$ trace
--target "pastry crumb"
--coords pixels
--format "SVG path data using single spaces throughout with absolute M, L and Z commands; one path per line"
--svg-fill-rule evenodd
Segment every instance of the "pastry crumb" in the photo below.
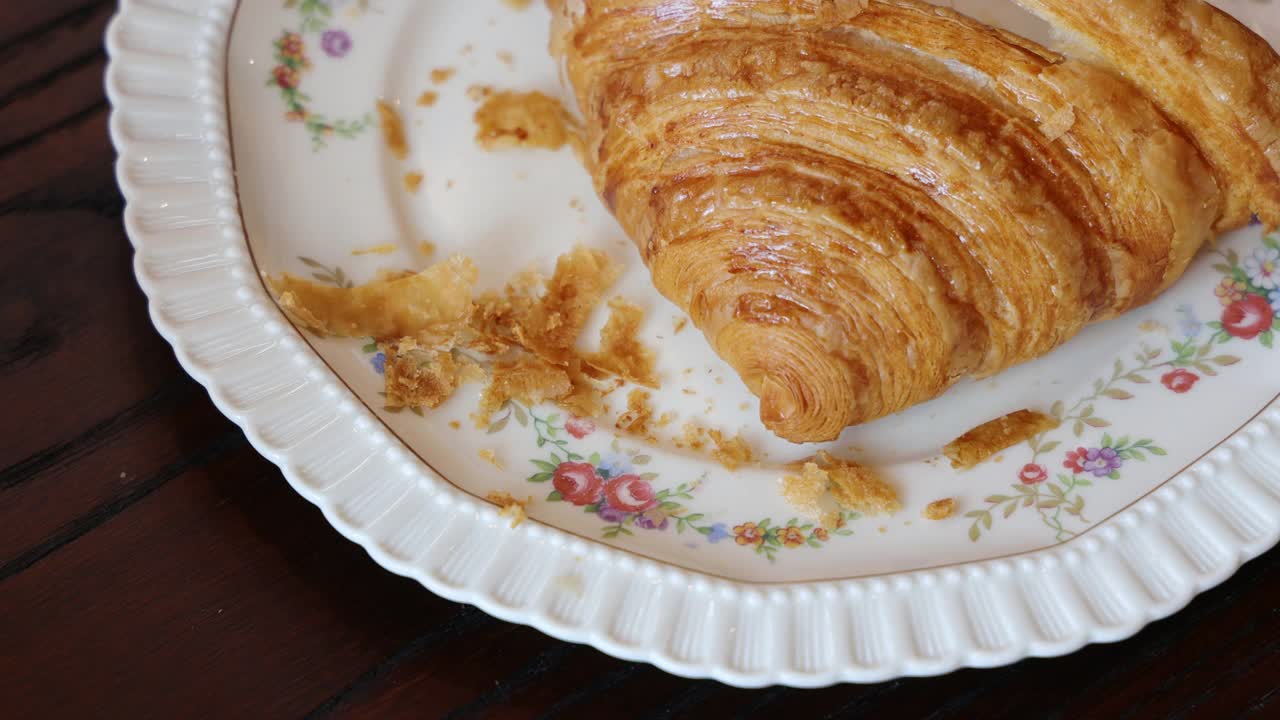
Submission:
M 466 92 L 469 99 L 477 102 L 489 97 L 496 91 L 492 86 L 484 85 L 473 85 L 468 87 Z
M 470 360 L 456 361 L 452 353 L 421 348 L 409 337 L 398 342 L 378 344 L 385 356 L 384 373 L 386 407 L 390 409 L 407 408 L 421 408 L 434 409 L 446 402 L 463 383 L 481 380 L 484 372 Z
M 481 398 L 477 421 L 479 427 L 488 427 L 490 416 L 512 399 L 528 406 L 536 405 L 547 400 L 553 400 L 569 395 L 573 388 L 571 379 L 567 371 L 535 356 L 527 355 L 515 359 L 497 362 L 492 367 L 489 382 Z
M 833 516 L 838 517 L 838 511 L 822 511 L 821 502 L 828 492 L 829 484 L 827 473 L 820 469 L 816 463 L 809 462 L 804 465 L 800 475 L 784 475 L 781 481 L 783 498 L 796 512 L 810 519 L 821 518 L 824 528 L 830 522 L 836 522 Z
M 884 515 L 892 515 L 900 510 L 901 504 L 896 491 L 869 468 L 852 461 L 840 460 L 823 451 L 818 454 L 818 465 L 827 472 L 833 497 L 840 506 L 869 516 Z
M 667 426 L 676 419 L 676 414 L 673 412 L 667 411 L 662 413 L 656 421 L 656 426 L 659 428 L 663 428 Z
M 505 465 L 497 455 L 495 451 L 491 449 L 483 448 L 478 451 L 479 457 L 499 470 L 505 469 Z
M 502 50 L 497 52 L 497 59 L 509 68 L 514 68 L 515 60 L 514 56 L 510 51 Z
M 649 425 L 653 412 L 649 402 L 651 396 L 649 392 L 641 389 L 634 389 L 627 396 L 627 410 L 619 416 L 615 424 L 616 428 L 633 435 L 650 438 L 651 432 Z
M 435 91 L 424 91 L 418 96 L 416 103 L 418 107 L 430 107 L 436 104 L 439 98 L 439 94 Z
M 980 464 L 998 453 L 1044 432 L 1057 428 L 1061 424 L 1057 419 L 1036 411 L 1020 410 L 976 427 L 945 446 L 943 450 L 944 455 L 951 460 L 951 467 L 959 469 L 968 469 Z
M 436 251 L 436 246 L 432 242 L 423 240 L 417 244 L 417 249 L 419 253 L 426 257 L 429 257 L 434 255 Z
M 509 91 L 491 92 L 484 94 L 485 102 L 475 112 L 474 119 L 477 126 L 475 141 L 485 150 L 517 148 L 537 148 L 557 150 L 570 142 L 572 133 L 576 132 L 576 122 L 558 100 L 538 91 L 524 92 Z
M 412 171 L 406 173 L 403 177 L 403 184 L 406 191 L 410 193 L 416 193 L 420 188 L 424 180 L 424 175 L 420 172 Z
M 460 422 L 456 420 L 453 420 L 448 423 L 451 428 L 455 430 L 460 430 L 462 426 Z
M 516 11 L 527 9 L 531 4 L 532 0 L 502 0 L 503 4 Z
M 375 254 L 380 255 L 393 254 L 397 249 L 396 244 L 387 243 L 365 248 L 352 250 L 351 253 L 354 256 L 359 256 Z
M 954 514 L 956 506 L 956 501 L 953 497 L 934 501 L 928 504 L 922 512 L 922 516 L 926 519 L 936 521 L 944 520 L 950 517 Z
M 456 68 L 450 67 L 434 68 L 430 73 L 430 79 L 433 84 L 441 85 L 449 81 L 457 72 Z
M 715 446 L 711 453 L 713 458 L 728 470 L 732 471 L 755 460 L 754 452 L 748 443 L 739 435 L 730 438 L 717 430 L 709 430 L 708 434 Z
M 533 501 L 531 496 L 522 501 L 517 499 L 505 491 L 490 491 L 484 499 L 499 506 L 498 516 L 511 519 L 510 528 L 514 529 L 527 519 L 527 506 Z
M 687 447 L 693 450 L 700 450 L 706 446 L 707 438 L 707 433 L 706 429 L 692 422 L 686 422 L 682 428 L 682 438 L 676 442 L 677 447 Z
M 391 104 L 383 100 L 378 100 L 377 107 L 384 144 L 397 159 L 402 160 L 407 158 L 409 150 L 408 141 L 404 129 L 403 122 L 396 108 Z
M 674 334 L 678 334 L 686 328 L 688 324 L 688 317 L 678 316 L 675 319 L 673 326 L 673 330 Z
M 654 352 L 640 342 L 637 336 L 644 317 L 644 311 L 638 306 L 618 297 L 609 300 L 610 315 L 601 332 L 601 350 L 588 356 L 588 361 L 596 368 L 631 382 L 654 389 L 659 385 L 655 372 L 656 358 Z

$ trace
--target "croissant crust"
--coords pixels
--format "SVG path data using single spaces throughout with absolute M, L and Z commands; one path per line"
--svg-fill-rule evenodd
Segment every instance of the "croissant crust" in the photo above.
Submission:
M 761 401 L 761 418 L 776 434 L 794 441 L 832 440 L 842 429 L 931 399 L 965 376 L 985 376 L 1047 353 L 1089 324 L 1146 303 L 1179 278 L 1213 229 L 1239 226 L 1251 210 L 1272 223 L 1275 151 L 1276 87 L 1252 90 L 1250 104 L 1223 109 L 1221 75 L 1210 60 L 1184 71 L 1201 79 L 1208 116 L 1167 95 L 1131 57 L 1075 59 L 942 8 L 913 0 L 548 0 L 554 13 L 553 44 L 585 119 L 587 165 L 602 198 L 639 249 L 659 290 L 682 308 Z M 1218 30 L 1215 42 L 1248 48 L 1250 67 L 1276 67 L 1276 54 L 1246 31 L 1199 9 L 1203 2 L 1096 2 L 1121 19 L 1126 7 L 1172 6 Z M 1064 28 L 1078 13 L 1077 2 L 1023 2 Z M 1209 117 L 1232 120 L 1232 157 L 1214 153 L 1219 133 L 1200 127 Z

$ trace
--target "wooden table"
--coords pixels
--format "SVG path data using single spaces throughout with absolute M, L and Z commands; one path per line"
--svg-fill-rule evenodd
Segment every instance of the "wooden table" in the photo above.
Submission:
M 621 661 L 435 597 L 420 586 L 382 570 L 325 522 L 216 410 L 150 325 L 143 296 L 134 283 L 106 128 L 101 35 L 115 3 L 83 0 L 9 0 L 0 4 L 0 392 L 5 400 L 0 459 L 0 717 L 288 717 L 304 715 L 394 717 L 685 716 L 898 717 L 1262 716 L 1280 712 L 1280 554 L 1271 551 L 1176 615 L 1115 646 L 1091 646 L 1067 658 L 1028 660 L 1009 668 L 812 691 L 782 689 L 746 691 L 673 677 L 646 665 Z

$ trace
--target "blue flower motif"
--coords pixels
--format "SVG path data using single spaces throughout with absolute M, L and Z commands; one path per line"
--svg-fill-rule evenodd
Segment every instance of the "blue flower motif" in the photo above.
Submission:
M 379 351 L 370 358 L 371 365 L 377 374 L 382 375 L 385 373 L 385 366 L 386 358 L 385 353 Z
M 706 535 L 708 542 L 717 543 L 729 537 L 730 533 L 725 523 L 718 522 L 711 525 L 710 532 Z
M 1179 324 L 1179 330 L 1189 339 L 1194 339 L 1199 335 L 1203 328 L 1203 323 L 1197 318 L 1192 307 L 1186 303 L 1177 307 L 1177 312 L 1183 317 Z
M 602 477 L 611 478 L 621 475 L 633 472 L 634 469 L 629 457 L 619 453 L 610 453 L 603 458 L 597 468 Z
M 1268 295 L 1268 299 L 1274 311 L 1278 314 L 1280 314 L 1280 288 L 1271 291 Z

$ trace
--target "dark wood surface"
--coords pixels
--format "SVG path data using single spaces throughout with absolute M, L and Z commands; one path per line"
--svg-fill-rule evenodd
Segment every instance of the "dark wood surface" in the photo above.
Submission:
M 436 597 L 415 583 L 387 573 L 329 527 L 318 511 L 294 492 L 185 374 L 148 321 L 144 299 L 133 280 L 106 127 L 101 36 L 115 3 L 78 0 L 0 1 L 0 443 L 0 717 L 126 717 L 718 717 L 1153 717 L 1280 716 L 1280 553 L 1266 554 L 1174 616 L 1119 644 L 1089 647 L 1067 658 L 1030 660 L 1003 669 L 806 692 L 782 688 L 752 691 L 676 678 L 644 664 L 624 662 Z

